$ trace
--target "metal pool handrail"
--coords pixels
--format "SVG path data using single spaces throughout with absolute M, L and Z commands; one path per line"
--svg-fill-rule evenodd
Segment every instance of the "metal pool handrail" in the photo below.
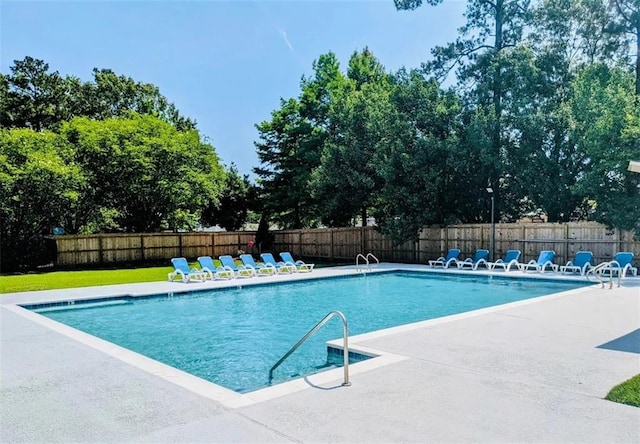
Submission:
M 362 258 L 367 267 L 367 270 L 371 270 L 371 264 L 369 260 L 370 256 L 373 260 L 375 260 L 377 266 L 380 263 L 377 257 L 371 253 L 368 253 L 366 256 L 362 254 L 358 254 L 356 257 L 355 261 L 356 263 L 356 267 L 358 267 L 358 270 L 361 270 L 359 259 Z
M 362 254 L 358 254 L 356 257 L 355 261 L 356 263 L 356 268 L 357 266 L 359 271 L 361 269 L 359 261 L 361 257 L 362 258 L 366 264 L 368 269 L 369 267 L 369 262 L 367 258 Z
M 590 281 L 589 274 L 593 274 L 596 279 L 600 282 L 601 288 L 605 288 L 605 282 L 602 277 L 605 270 L 609 268 L 609 289 L 613 289 L 613 282 L 614 278 L 612 265 L 618 265 L 617 281 L 617 287 L 620 287 L 621 283 L 621 275 L 619 263 L 616 261 L 611 261 L 602 263 L 590 269 L 585 273 L 585 277 Z
M 343 326 L 343 342 L 344 362 L 343 366 L 344 370 L 344 381 L 341 386 L 350 386 L 348 366 L 349 362 L 348 337 L 348 325 L 345 316 L 339 311 L 333 311 L 329 313 L 297 342 L 285 355 L 283 355 L 269 371 L 269 381 L 273 380 L 273 371 L 283 362 L 309 338 L 314 334 L 332 318 L 337 315 L 342 320 Z
M 369 266 L 369 268 L 371 268 L 369 260 L 370 257 L 374 260 L 378 266 L 380 262 L 379 261 L 377 257 L 371 253 L 368 253 L 366 256 L 367 262 Z

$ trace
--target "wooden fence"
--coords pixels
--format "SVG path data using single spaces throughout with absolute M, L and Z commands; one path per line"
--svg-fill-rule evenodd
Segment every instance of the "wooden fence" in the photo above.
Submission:
M 352 262 L 359 253 L 372 253 L 382 261 L 413 263 L 425 263 L 444 254 L 450 248 L 460 248 L 464 257 L 473 255 L 476 249 L 490 247 L 491 224 L 474 224 L 470 225 L 455 225 L 444 228 L 432 227 L 421 230 L 417 242 L 409 242 L 394 247 L 389 239 L 371 227 L 291 230 L 274 231 L 273 252 L 290 251 L 294 256 L 319 260 Z M 182 256 L 192 259 L 204 255 L 215 257 L 225 254 L 237 255 L 238 250 L 257 253 L 257 249 L 249 248 L 248 243 L 254 239 L 256 232 L 243 232 L 127 234 L 105 234 L 81 236 L 57 236 L 57 266 L 74 266 L 90 264 L 109 264 L 121 262 L 142 262 L 161 261 Z M 560 224 L 546 223 L 516 224 L 495 224 L 495 258 L 502 257 L 508 249 L 520 249 L 523 254 L 521 261 L 535 260 L 541 250 L 555 250 L 557 263 L 564 263 L 572 258 L 578 250 L 592 250 L 596 263 L 609 260 L 619 251 L 631 251 L 636 253 L 636 266 L 640 258 L 640 242 L 634 241 L 632 232 L 608 229 L 602 225 L 590 222 Z

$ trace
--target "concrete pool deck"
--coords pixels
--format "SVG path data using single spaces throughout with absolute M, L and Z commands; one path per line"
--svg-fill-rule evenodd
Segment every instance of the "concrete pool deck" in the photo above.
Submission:
M 246 395 L 230 394 L 150 361 L 73 331 L 41 321 L 40 317 L 15 305 L 102 297 L 113 295 L 172 293 L 224 286 L 250 285 L 250 281 L 216 282 L 184 284 L 164 282 L 0 295 L 0 442 L 528 442 L 640 442 L 640 408 L 613 403 L 602 399 L 613 386 L 640 373 L 640 278 L 626 278 L 621 288 L 601 289 L 595 286 L 351 338 L 352 348 L 374 352 L 382 357 L 351 365 L 351 387 L 341 387 L 342 370 L 334 370 Z M 314 270 L 310 278 L 353 273 L 354 266 Z M 253 279 L 253 283 L 288 279 L 280 277 Z M 560 276 L 528 272 L 527 278 Z M 398 268 L 398 264 L 381 264 L 380 269 Z M 428 270 L 421 266 L 403 266 L 408 269 Z M 507 275 L 522 276 L 518 271 Z

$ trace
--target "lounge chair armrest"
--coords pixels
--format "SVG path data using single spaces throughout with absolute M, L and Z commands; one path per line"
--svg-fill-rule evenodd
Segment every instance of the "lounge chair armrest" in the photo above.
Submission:
M 448 268 L 453 262 L 453 264 L 457 264 L 457 259 L 453 258 L 452 258 L 445 262 L 444 267 L 444 268 Z

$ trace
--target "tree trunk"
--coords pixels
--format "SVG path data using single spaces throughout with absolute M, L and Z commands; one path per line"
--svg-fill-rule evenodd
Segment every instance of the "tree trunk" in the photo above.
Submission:
M 502 0 L 496 0 L 495 23 L 494 60 L 495 68 L 493 90 L 494 125 L 492 137 L 492 146 L 495 159 L 494 167 L 490 173 L 490 184 L 494 189 L 494 193 L 497 193 L 499 182 L 499 176 L 498 165 L 500 165 L 501 149 L 501 130 L 502 96 L 502 89 L 501 68 L 500 53 L 503 47 L 504 5 Z

